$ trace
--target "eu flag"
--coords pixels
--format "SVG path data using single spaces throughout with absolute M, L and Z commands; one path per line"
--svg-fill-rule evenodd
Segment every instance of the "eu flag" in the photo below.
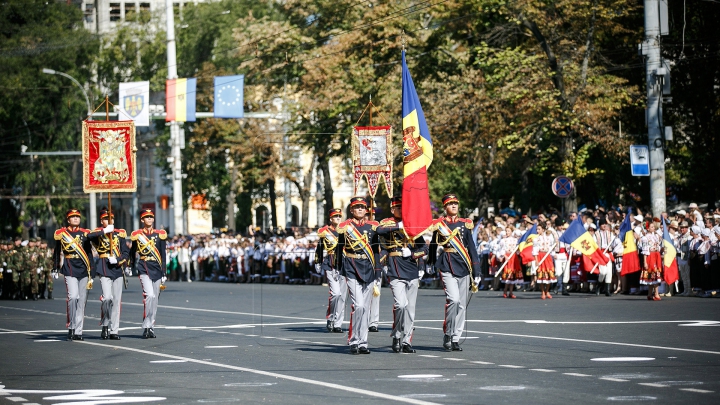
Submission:
M 427 169 L 431 164 L 433 156 L 433 148 L 430 134 L 417 93 L 405 60 L 405 51 L 402 51 L 402 117 L 403 139 L 403 171 L 404 177 L 402 189 L 402 215 L 405 231 L 412 239 L 419 236 L 432 226 L 432 216 L 430 205 Z
M 244 114 L 244 108 L 243 110 L 244 100 L 243 94 L 244 88 L 244 75 L 236 75 L 232 76 L 223 76 L 214 78 L 214 118 L 243 118 Z

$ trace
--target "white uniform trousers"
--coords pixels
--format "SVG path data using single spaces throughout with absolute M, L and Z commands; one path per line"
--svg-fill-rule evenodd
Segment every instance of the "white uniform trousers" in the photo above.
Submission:
M 368 335 L 370 308 L 372 299 L 373 286 L 373 282 L 367 283 L 349 277 L 346 278 L 349 294 L 352 302 L 351 306 L 350 325 L 348 335 L 348 342 L 350 346 L 357 345 L 360 347 L 368 347 Z
M 561 281 L 563 284 L 567 284 L 570 280 L 570 273 L 569 267 L 567 262 L 567 258 L 561 258 L 563 257 L 554 259 L 555 271 L 556 279 Z
M 369 323 L 369 327 L 373 326 L 378 327 L 379 323 L 380 301 L 380 296 L 372 296 L 372 300 L 370 310 Z M 381 279 L 377 279 L 374 283 L 380 290 L 382 283 Z
M 604 282 L 605 283 L 612 283 L 612 265 L 613 265 L 612 261 L 607 261 L 609 262 L 605 265 L 598 265 L 599 275 L 598 282 L 600 283 Z
M 419 279 L 405 280 L 390 278 L 390 285 L 394 299 L 393 312 L 393 327 L 391 337 L 396 338 L 401 340 L 402 344 L 411 344 L 413 332 L 417 296 Z
M 121 301 L 123 285 L 123 278 L 119 277 L 114 280 L 108 277 L 101 277 L 100 280 L 102 289 L 101 304 L 101 326 L 107 326 L 110 334 L 118 334 L 121 308 Z
M 445 318 L 443 326 L 444 334 L 452 337 L 452 342 L 459 342 L 461 336 L 464 328 L 466 313 L 466 306 L 469 287 L 469 275 L 462 277 L 455 277 L 449 272 L 441 272 L 441 274 L 444 290 L 446 295 Z
M 327 314 L 326 319 L 331 322 L 331 325 L 336 328 L 341 328 L 344 320 L 345 304 L 348 291 L 347 281 L 344 277 L 340 276 L 337 270 L 334 269 L 327 272 L 327 277 L 329 288 L 329 297 Z
M 143 328 L 153 328 L 155 323 L 161 280 L 152 281 L 148 275 L 144 274 L 140 274 L 139 276 L 143 293 L 144 315 L 142 325 Z
M 84 317 L 85 308 L 88 294 L 87 286 L 88 280 L 88 276 L 80 279 L 69 276 L 64 276 L 67 295 L 67 322 L 66 327 L 69 329 L 73 329 L 75 335 L 82 335 L 83 331 Z

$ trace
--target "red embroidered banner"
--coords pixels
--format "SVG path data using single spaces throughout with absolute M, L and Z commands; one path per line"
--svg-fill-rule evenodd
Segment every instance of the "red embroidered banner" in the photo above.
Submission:
M 358 127 L 353 127 L 352 143 L 352 149 L 354 180 L 354 193 L 357 194 L 359 186 L 363 177 L 366 177 L 370 194 L 374 198 L 376 194 L 380 178 L 384 179 L 386 191 L 391 198 L 392 196 L 392 170 L 393 160 L 392 127 L 388 126 Z
M 135 126 L 133 121 L 83 121 L 83 142 L 82 146 L 83 160 L 83 186 L 84 192 L 135 192 L 137 187 L 135 154 L 136 150 L 135 139 Z

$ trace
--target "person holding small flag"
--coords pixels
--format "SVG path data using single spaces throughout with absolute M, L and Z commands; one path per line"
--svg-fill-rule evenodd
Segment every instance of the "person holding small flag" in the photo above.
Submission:
M 520 260 L 516 252 L 518 244 L 518 237 L 522 235 L 521 231 L 508 228 L 506 235 L 500 242 L 495 255 L 502 270 L 499 276 L 501 280 L 504 284 L 503 297 L 513 299 L 517 297 L 513 294 L 514 284 L 523 284 L 524 282 Z
M 580 261 L 585 269 L 592 269 L 595 264 L 604 265 L 608 264 L 608 257 L 599 248 L 592 235 L 586 229 L 580 216 L 572 222 L 568 228 L 559 239 L 559 241 L 568 244 L 581 256 Z
M 459 205 L 459 200 L 455 194 L 446 194 L 442 199 L 446 215 L 433 222 L 434 232 L 430 243 L 428 263 L 433 264 L 440 272 L 446 296 L 443 348 L 448 351 L 462 351 L 459 342 L 465 325 L 467 297 L 471 282 L 475 285 L 479 284 L 481 276 L 481 269 L 475 243 L 472 239 L 473 220 L 458 217 Z M 476 281 L 470 280 L 472 276 Z
M 642 271 L 640 277 L 640 284 L 648 286 L 648 300 L 653 300 L 657 301 L 661 300 L 658 291 L 658 287 L 662 281 L 662 258 L 660 253 L 662 246 L 662 242 L 661 238 L 657 233 L 656 223 L 652 222 L 648 226 L 648 232 L 643 237 L 641 242 L 642 248 Z
M 532 253 L 535 261 L 537 282 L 540 286 L 541 292 L 541 299 L 552 299 L 550 292 L 550 285 L 556 282 L 555 270 L 553 260 L 554 250 L 556 243 L 552 234 L 545 229 L 545 225 L 541 224 L 536 225 L 537 236 L 533 241 Z
M 137 268 L 143 293 L 144 315 L 142 324 L 143 330 L 142 339 L 155 338 L 154 328 L 161 285 L 166 281 L 166 246 L 167 232 L 161 229 L 154 229 L 154 214 L 152 210 L 146 209 L 141 212 L 140 217 L 143 227 L 135 231 L 131 235 L 132 246 L 130 254 L 130 259 L 133 264 L 137 261 Z

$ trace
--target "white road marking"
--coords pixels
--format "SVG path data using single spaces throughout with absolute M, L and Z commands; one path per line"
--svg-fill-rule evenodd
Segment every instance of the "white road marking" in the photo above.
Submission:
M 486 365 L 492 365 L 496 363 L 481 361 L 471 361 L 471 363 Z
M 103 389 L 88 389 L 84 390 L 6 390 L 9 392 L 16 393 L 39 394 L 62 394 L 43 398 L 44 400 L 53 401 L 78 401 L 76 402 L 62 403 L 66 405 L 79 404 L 110 404 L 133 403 L 142 403 L 154 401 L 162 401 L 166 399 L 165 397 L 127 397 L 117 396 L 125 393 L 124 391 Z
M 527 388 L 523 386 L 489 386 L 487 387 L 480 387 L 478 388 L 482 390 L 493 391 L 512 391 L 523 390 Z
M 55 339 L 37 339 L 33 341 L 36 342 L 58 342 L 61 340 Z
M 715 392 L 710 390 L 705 390 L 693 388 L 680 388 L 681 391 L 691 392 L 698 393 L 710 393 Z
M 602 341 L 582 339 L 565 338 L 557 337 L 531 335 L 490 332 L 468 330 L 467 333 L 473 333 L 498 336 L 518 337 L 550 340 L 565 341 L 580 343 L 601 344 L 620 346 L 635 347 L 645 349 L 655 349 L 675 351 L 682 351 L 687 352 L 720 355 L 720 352 L 716 351 L 670 347 L 658 346 L 643 344 L 624 343 L 620 342 Z M 414 326 L 418 329 L 436 330 L 438 331 L 443 328 L 433 327 Z
M 665 388 L 670 386 L 658 383 L 638 383 L 638 385 L 648 386 L 652 387 L 661 388 Z
M 101 347 L 114 350 L 123 350 L 147 355 L 179 360 L 186 360 L 189 362 L 244 372 L 276 378 L 333 389 L 349 392 L 359 395 L 368 396 L 389 400 L 419 405 L 437 405 L 436 403 L 410 398 L 405 398 L 398 396 L 373 391 L 362 388 L 356 388 L 333 383 L 266 371 L 244 367 L 234 366 L 226 364 L 212 362 L 185 357 L 160 353 L 152 351 L 88 341 L 82 341 L 78 343 Z
M 524 366 L 512 365 L 498 365 L 498 367 L 512 368 L 515 369 L 525 368 Z
M 535 369 L 528 369 L 531 371 L 545 372 L 549 373 L 552 372 L 556 372 L 556 370 L 546 369 L 537 368 Z
M 599 379 L 608 381 L 617 382 L 628 382 L 629 380 L 617 378 L 609 377 L 600 377 Z
M 225 348 L 236 348 L 239 346 L 233 345 L 220 345 L 218 346 L 205 346 L 206 349 Z
M 440 357 L 439 356 L 433 355 L 418 355 L 418 357 L 436 358 Z
M 696 327 L 701 326 L 720 326 L 720 322 L 716 321 L 692 321 L 692 323 L 683 324 L 677 325 L 680 326 Z
M 578 377 L 592 377 L 592 375 L 585 374 L 579 373 L 563 373 L 563 375 L 573 376 Z
M 15 402 L 23 402 L 28 401 L 24 398 L 20 397 L 8 397 L 5 399 Z
M 405 379 L 418 379 L 435 378 L 439 378 L 443 377 L 443 375 L 435 374 L 417 374 L 413 375 L 399 375 L 398 378 Z
M 610 401 L 629 401 L 633 402 L 642 401 L 652 401 L 657 400 L 657 397 L 649 396 L 615 396 L 606 398 Z
M 157 360 L 153 361 L 150 361 L 150 363 L 183 363 L 188 362 L 185 360 Z
M 244 382 L 240 383 L 230 383 L 224 384 L 224 386 L 229 387 L 255 387 L 270 386 L 275 385 L 278 383 L 260 382 Z
M 445 360 L 456 361 L 464 361 L 464 359 L 456 358 L 444 358 Z
M 655 360 L 655 358 L 645 357 L 609 357 L 605 358 L 592 358 L 591 361 L 606 362 L 622 362 L 643 361 L 650 361 Z
M 159 308 L 179 310 L 190 311 L 205 312 L 214 313 L 229 314 L 240 315 L 253 316 L 267 318 L 280 318 L 287 319 L 304 320 L 320 322 L 319 318 L 306 318 L 294 316 L 287 316 L 273 315 L 253 313 L 230 311 L 216 310 L 193 308 L 189 308 L 173 306 L 162 305 L 158 305 Z M 137 303 L 126 303 L 124 302 L 121 304 L 126 305 L 142 306 L 145 304 Z M 327 321 L 322 321 L 323 326 Z

